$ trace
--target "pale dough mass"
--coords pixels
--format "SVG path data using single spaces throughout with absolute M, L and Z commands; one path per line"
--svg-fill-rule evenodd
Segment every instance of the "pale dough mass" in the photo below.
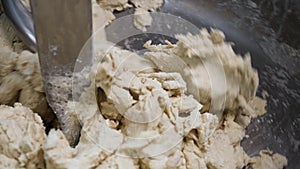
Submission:
M 0 143 L 1 141 L 0 148 L 0 168 L 44 168 L 44 160 L 42 147 L 45 143 L 46 139 L 45 128 L 43 125 L 42 119 L 38 115 L 34 113 L 28 108 L 23 106 L 19 103 L 15 103 L 14 107 L 7 106 L 3 105 L 0 106 Z
M 91 86 L 86 88 L 78 102 L 68 102 L 69 110 L 77 113 L 82 125 L 80 141 L 75 148 L 71 148 L 66 138 L 60 130 L 52 129 L 47 136 L 41 118 L 50 124 L 53 120 L 53 115 L 46 101 L 40 75 L 37 55 L 27 51 L 17 52 L 0 33 L 0 103 L 4 104 L 0 108 L 0 168 L 95 168 L 100 169 L 111 168 L 126 169 L 145 168 L 231 169 L 249 166 L 256 169 L 281 169 L 287 165 L 287 159 L 281 155 L 270 151 L 262 150 L 259 156 L 249 157 L 240 145 L 241 140 L 245 137 L 245 129 L 251 119 L 266 113 L 265 109 L 266 101 L 255 96 L 258 84 L 258 73 L 251 66 L 250 56 L 241 57 L 235 54 L 230 43 L 225 42 L 224 34 L 220 31 L 203 29 L 197 34 L 176 35 L 178 42 L 174 44 L 167 42 L 163 45 L 154 45 L 149 41 L 144 45 L 149 51 L 142 56 L 132 52 L 115 47 L 104 53 L 100 46 L 97 57 L 98 61 L 90 75 L 92 82 Z M 211 94 L 213 89 L 208 72 L 204 66 L 208 64 L 216 65 L 215 58 L 222 64 L 223 75 L 218 71 L 213 71 L 215 77 L 226 77 L 226 86 L 223 90 L 219 90 L 214 94 L 219 98 L 227 99 L 217 99 L 213 102 L 220 105 L 211 105 L 213 98 Z M 112 11 L 125 9 L 131 7 L 127 0 L 101 1 L 97 1 L 102 8 L 98 12 L 106 12 L 108 18 L 113 18 Z M 140 0 L 132 0 L 138 11 L 156 10 L 161 5 L 163 1 L 152 2 Z M 102 97 L 98 97 L 98 103 L 92 101 L 95 97 L 95 86 Z M 219 108 L 224 108 L 221 115 L 210 111 Z M 94 13 L 94 21 L 103 15 Z M 98 23 L 99 26 L 110 22 Z M 144 138 L 137 141 L 133 138 Z

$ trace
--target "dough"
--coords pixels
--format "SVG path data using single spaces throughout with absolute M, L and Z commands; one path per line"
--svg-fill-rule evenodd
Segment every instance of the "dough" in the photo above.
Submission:
M 146 0 L 130 0 L 130 1 L 136 8 L 133 16 L 134 20 L 134 26 L 138 29 L 142 30 L 144 32 L 146 31 L 146 27 L 151 25 L 152 21 L 152 17 L 148 11 L 152 11 L 153 12 L 160 8 L 163 4 L 163 0 L 150 0 L 152 1 Z M 104 11 L 105 21 L 106 25 L 116 18 L 113 13 L 115 11 L 121 11 L 128 8 L 132 8 L 133 7 L 129 2 L 128 0 L 97 0 L 97 2 L 101 7 Z M 96 1 L 91 1 L 94 3 Z
M 54 114 L 48 105 L 45 95 L 38 61 L 38 57 L 37 55 L 25 50 L 20 53 L 13 52 L 11 48 L 8 47 L 0 48 L 0 104 L 4 104 L 12 106 L 15 102 L 19 102 L 23 104 L 23 106 L 29 107 L 32 110 L 40 115 L 44 121 L 44 123 L 51 126 L 55 125 L 55 116 Z
M 129 3 L 135 4 L 133 5 L 136 7 L 134 15 L 134 25 L 136 28 L 141 30 L 145 32 L 146 30 L 146 26 L 150 26 L 152 22 L 152 18 L 149 12 L 148 11 L 154 12 L 155 11 L 160 8 L 163 4 L 163 0 L 150 0 L 152 1 L 146 0 L 100 0 L 92 0 L 93 15 L 94 25 L 94 30 L 97 30 L 104 25 L 102 24 L 103 22 L 105 26 L 112 22 L 116 18 L 113 12 L 118 11 L 122 11 L 126 9 L 134 7 Z M 29 0 L 21 0 L 25 7 L 30 10 L 30 5 Z
M 258 84 L 257 72 L 251 67 L 250 56 L 241 57 L 234 53 L 230 44 L 225 42 L 224 34 L 217 30 L 208 31 L 203 29 L 199 34 L 177 35 L 178 43 L 174 44 L 168 42 L 164 45 L 152 45 L 150 41 L 144 45 L 150 51 L 143 57 L 129 51 L 114 47 L 107 51 L 109 43 L 105 41 L 105 34 L 95 41 L 95 48 L 97 52 L 95 64 L 90 75 L 91 83 L 84 91 L 78 100 L 67 102 L 67 111 L 79 118 L 82 127 L 80 140 L 75 148 L 70 147 L 68 138 L 60 130 L 52 129 L 47 136 L 40 117 L 29 109 L 39 114 L 45 122 L 52 121 L 54 116 L 46 102 L 39 70 L 38 56 L 27 51 L 16 52 L 10 40 L 8 44 L 0 31 L 2 45 L 7 47 L 0 47 L 0 104 L 14 105 L 14 107 L 0 105 L 0 168 L 124 168 L 128 169 L 141 168 L 178 168 L 182 169 L 207 168 L 223 169 L 240 168 L 248 166 L 255 168 L 284 168 L 287 164 L 287 159 L 283 156 L 263 149 L 258 157 L 249 157 L 240 145 L 241 140 L 245 137 L 245 128 L 250 123 L 251 119 L 264 114 L 266 101 L 255 96 Z M 95 9 L 93 14 L 94 28 L 100 28 L 114 18 L 112 11 L 121 10 L 131 7 L 126 0 L 92 2 Z M 212 105 L 210 77 L 204 65 L 210 63 L 215 66 L 214 59 L 218 59 L 222 63 L 225 77 L 227 81 L 225 89 L 216 91 L 217 98 L 222 98 L 226 96 L 226 101 L 216 99 Z M 142 12 L 159 8 L 163 1 L 150 1 L 132 0 L 131 2 Z M 215 71 L 214 77 L 222 77 L 219 71 Z M 222 114 L 214 113 L 214 109 L 222 109 Z M 96 98 L 95 93 L 96 89 L 102 97 Z M 73 117 L 67 116 L 71 122 Z
M 114 10 L 119 11 L 121 11 L 127 8 L 132 7 L 129 3 L 128 5 L 128 0 L 97 0 L 98 3 L 103 9 L 108 10 L 113 12 Z
M 137 8 L 135 9 L 134 18 L 134 23 L 135 27 L 143 31 L 144 33 L 147 29 L 146 28 L 147 26 L 151 26 L 152 22 L 152 18 L 149 12 L 146 10 L 142 8 Z
M 250 159 L 250 165 L 252 168 L 259 169 L 266 169 L 264 168 L 273 169 L 280 169 L 285 167 L 283 166 L 287 166 L 287 161 L 286 157 L 283 156 L 279 154 L 271 152 L 272 151 L 265 150 L 263 150 L 259 152 L 260 156 L 258 157 L 254 157 Z
M 151 26 L 152 22 L 152 17 L 149 12 L 150 11 L 154 12 L 155 11 L 161 7 L 163 3 L 163 0 L 154 0 L 150 1 L 146 0 L 131 0 L 131 1 L 136 7 L 134 14 L 134 26 L 138 29 L 143 30 L 141 31 L 145 32 L 147 31 L 146 27 L 149 26 Z
M 248 102 L 254 98 L 258 85 L 258 72 L 251 67 L 250 55 L 246 55 L 244 58 L 235 54 L 230 44 L 224 42 L 224 34 L 217 30 L 212 30 L 210 34 L 206 29 L 202 29 L 199 35 L 194 35 L 190 34 L 184 35 L 177 35 L 178 42 L 174 45 L 169 43 L 166 45 L 151 45 L 150 41 L 145 44 L 145 47 L 151 51 L 145 54 L 155 63 L 157 67 L 166 72 L 179 72 L 187 84 L 188 92 L 192 94 L 198 101 L 204 105 L 203 112 L 214 109 L 215 110 L 222 110 L 222 105 L 225 104 L 225 110 L 234 110 L 238 108 L 242 108 L 245 114 L 249 115 L 255 113 L 253 109 L 249 106 Z M 211 92 L 214 84 L 219 86 L 213 88 L 214 93 Z M 217 69 L 221 67 L 221 71 Z M 214 104 L 210 105 L 211 101 Z
M 95 86 L 106 95 L 99 102 L 101 114 L 97 113 L 97 104 L 89 101 L 92 97 L 93 88 L 88 88 L 81 98 L 86 105 L 81 105 L 80 110 L 88 110 L 89 113 L 80 117 L 84 128 L 89 128 L 88 130 L 84 129 L 78 146 L 74 149 L 69 147 L 66 140 L 59 131 L 51 131 L 56 135 L 49 135 L 45 151 L 47 164 L 67 168 L 73 165 L 103 168 L 139 168 L 214 168 L 218 169 L 229 168 L 242 168 L 249 165 L 255 168 L 260 164 L 256 159 L 267 158 L 273 158 L 271 154 L 263 154 L 259 157 L 250 158 L 239 144 L 245 135 L 246 120 L 264 113 L 265 101 L 254 96 L 252 100 L 245 103 L 252 109 L 254 114 L 246 115 L 234 108 L 228 110 L 223 115 L 221 127 L 217 128 L 219 119 L 211 113 L 199 113 L 202 106 L 192 95 L 186 95 L 188 90 L 187 85 L 180 73 L 172 72 L 161 72 L 160 68 L 148 58 L 143 58 L 131 52 L 114 47 L 103 55 L 95 75 Z M 274 160 L 269 160 L 270 166 L 281 168 L 287 164 L 282 155 L 274 155 Z M 98 140 L 105 130 L 107 140 Z M 192 36 L 181 36 L 188 38 L 185 40 L 192 40 L 199 35 Z M 92 155 L 99 158 L 85 157 L 80 153 Z M 72 155 L 61 156 L 62 151 Z M 94 144 L 99 144 L 101 148 L 95 148 Z M 88 141 L 87 136 L 95 137 Z M 145 138 L 139 141 L 132 138 Z M 56 153 L 61 157 L 54 159 Z M 191 119 L 195 119 L 195 123 L 191 123 Z M 57 148 L 57 144 L 65 146 Z M 136 123 L 150 121 L 150 123 Z M 183 141 L 179 136 L 184 136 Z M 102 155 L 97 154 L 94 149 Z M 176 140 L 180 142 L 175 144 Z M 155 156 L 152 154 L 160 154 Z
M 17 103 L 12 107 L 1 105 L 0 108 L 0 142 L 1 140 L 0 149 L 0 155 L 1 157 L 0 168 L 11 168 L 9 167 L 18 168 L 30 169 L 41 168 L 45 168 L 42 148 L 46 140 L 45 128 L 40 117 L 32 112 L 29 108 L 24 107 L 20 104 Z
M 0 104 L 4 104 L 12 106 L 16 102 L 20 102 L 24 106 L 28 107 L 41 116 L 47 126 L 56 126 L 55 116 L 52 111 L 48 105 L 44 92 L 44 89 L 40 73 L 40 70 L 37 55 L 25 50 L 25 48 L 16 48 L 15 44 L 19 41 L 16 37 L 16 34 L 13 29 L 10 23 L 4 14 L 1 13 L 0 20 L 0 94 Z M 14 44 L 13 41 L 17 41 Z
M 6 47 L 8 46 L 1 48 L 0 53 L 0 61 L 1 59 L 0 66 L 0 78 L 2 78 L 9 74 L 9 73 L 13 72 L 14 69 L 16 65 L 16 61 L 18 57 L 17 58 L 17 54 L 12 52 L 9 48 L 10 47 Z
M 101 87 L 106 95 L 107 100 L 103 100 L 103 103 L 111 104 L 109 111 L 102 107 L 101 113 L 96 111 L 97 104 L 89 101 L 93 97 L 89 97 L 90 91 L 95 91 L 89 87 L 81 97 L 86 105 L 81 105 L 80 110 L 88 110 L 89 118 L 82 116 L 83 127 L 79 143 L 75 148 L 71 148 L 61 131 L 51 130 L 44 146 L 45 159 L 47 167 L 66 168 L 71 168 L 76 167 L 83 168 L 105 168 L 109 167 L 116 168 L 139 168 L 141 162 L 145 168 L 159 168 L 163 166 L 167 168 L 174 165 L 168 158 L 175 160 L 179 154 L 183 154 L 177 149 L 181 146 L 175 146 L 183 140 L 182 136 L 186 135 L 193 130 L 197 130 L 196 138 L 204 143 L 208 141 L 209 136 L 213 133 L 217 126 L 218 120 L 216 116 L 208 113 L 200 114 L 199 110 L 202 106 L 191 96 L 184 95 L 186 88 L 185 83 L 179 74 L 158 72 L 153 69 L 153 64 L 150 60 L 144 59 L 137 55 L 128 51 L 117 48 L 113 48 L 110 52 L 106 54 L 100 64 L 96 76 L 96 84 L 91 84 Z M 133 157 L 152 156 L 154 153 L 164 153 L 156 161 L 151 158 L 139 159 L 131 158 Z M 136 123 L 136 121 L 144 121 L 150 120 L 150 123 L 142 124 Z M 176 155 L 173 151 L 167 151 L 174 146 L 177 147 Z M 145 138 L 138 143 L 133 138 Z M 156 133 L 158 137 L 154 138 L 146 138 Z M 124 116 L 119 117 L 111 114 L 121 114 Z M 89 110 L 84 108 L 89 106 Z M 165 160 L 158 160 L 161 158 Z
M 111 156 L 122 140 L 122 136 L 117 131 L 113 131 L 105 126 L 104 119 L 97 114 L 92 121 L 87 122 L 84 126 L 81 132 L 81 136 L 79 144 L 77 145 L 75 149 L 70 147 L 68 142 L 61 131 L 57 130 L 51 130 L 47 138 L 47 141 L 44 146 L 44 150 L 45 154 L 44 156 L 46 163 L 47 168 L 94 168 L 98 166 L 110 156 Z M 100 145 L 106 145 L 110 147 L 109 152 L 103 150 Z M 113 132 L 107 132 L 111 130 Z M 105 139 L 108 137 L 109 139 Z
M 25 83 L 23 77 L 18 74 L 19 73 L 13 72 L 1 79 L 0 85 L 1 83 L 0 90 L 1 94 L 0 101 L 2 104 L 11 105 L 18 100 L 17 99 L 19 92 L 23 87 Z
M 152 1 L 146 0 L 130 0 L 130 2 L 134 4 L 137 8 L 142 8 L 146 10 L 153 11 L 157 10 L 159 8 L 163 5 L 163 0 L 150 0 Z

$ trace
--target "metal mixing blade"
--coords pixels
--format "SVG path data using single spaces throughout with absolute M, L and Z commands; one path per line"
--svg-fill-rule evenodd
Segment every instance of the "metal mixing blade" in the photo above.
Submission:
M 81 126 L 75 112 L 66 110 L 67 104 L 69 100 L 72 100 L 72 76 L 75 64 L 82 48 L 91 36 L 92 32 L 92 14 L 91 1 L 83 0 L 31 0 L 31 8 L 34 22 L 35 34 L 42 76 L 48 102 L 56 114 L 61 126 L 63 132 L 71 145 L 74 146 L 78 140 Z M 85 61 L 88 66 L 92 61 L 92 57 L 88 51 Z

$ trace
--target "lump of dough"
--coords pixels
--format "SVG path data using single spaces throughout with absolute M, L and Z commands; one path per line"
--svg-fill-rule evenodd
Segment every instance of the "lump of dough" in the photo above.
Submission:
M 105 96 L 106 96 L 101 105 L 105 105 L 100 107 L 102 115 L 108 120 L 117 121 L 118 126 L 125 138 L 123 142 L 120 146 L 119 152 L 124 155 L 134 157 L 150 156 L 168 151 L 172 147 L 178 143 L 182 142 L 183 137 L 193 130 L 197 131 L 196 137 L 199 144 L 206 142 L 215 129 L 218 123 L 218 119 L 215 115 L 207 113 L 200 114 L 199 110 L 201 109 L 202 105 L 190 95 L 186 95 L 186 84 L 179 73 L 172 73 L 160 72 L 157 68 L 149 59 L 141 57 L 131 52 L 112 47 L 112 50 L 106 53 L 98 67 L 96 78 L 96 86 L 102 89 Z M 143 161 L 146 164 L 156 166 L 167 166 L 168 160 L 162 160 L 160 165 L 158 160 L 150 162 Z M 166 153 L 163 159 L 167 159 L 170 154 Z M 132 138 L 145 138 L 138 141 Z M 122 115 L 120 120 L 117 114 Z
M 200 150 L 199 148 L 192 139 L 187 139 L 183 145 L 182 146 L 182 152 L 184 156 L 184 160 L 186 161 L 185 166 L 184 168 L 189 169 L 200 168 L 207 169 L 207 167 L 204 159 L 202 156 L 201 148 Z
M 114 11 L 114 10 L 121 11 L 127 8 L 132 7 L 130 6 L 132 5 L 128 4 L 128 0 L 97 0 L 98 4 L 103 8 L 107 10 Z
M 1 92 L 0 99 L 0 103 L 3 104 L 9 105 L 13 105 L 13 103 L 17 101 L 19 94 L 20 90 L 25 86 L 23 85 L 27 85 L 27 84 L 22 76 L 16 72 L 11 72 L 11 73 L 4 77 L 5 78 L 0 79 L 0 94 Z
M 134 26 L 138 29 L 143 30 L 141 31 L 146 32 L 147 29 L 146 28 L 147 26 L 151 26 L 152 22 L 152 16 L 151 16 L 149 11 L 154 11 L 161 7 L 163 3 L 163 0 L 154 0 L 150 1 L 146 0 L 130 0 L 136 7 L 134 14 Z
M 205 144 L 197 142 L 198 138 L 195 136 L 197 132 L 192 131 L 186 138 L 186 140 L 183 145 L 183 153 L 185 154 L 185 158 L 187 162 L 187 168 L 209 168 L 220 169 L 243 168 L 247 163 L 248 157 L 240 145 L 240 141 L 244 138 L 244 128 L 235 123 L 232 118 L 227 118 L 226 125 L 225 123 L 224 129 L 217 129 L 208 139 L 209 141 Z
M 34 54 L 28 51 L 23 51 L 19 54 L 6 47 L 0 50 L 0 88 L 1 97 L 0 95 L 0 104 L 13 105 L 13 103 L 18 102 L 22 103 L 22 105 L 28 107 L 35 112 L 39 114 L 47 125 L 53 122 L 55 116 L 48 104 L 44 91 L 37 54 Z
M 16 53 L 12 52 L 12 50 L 11 49 L 7 47 L 4 47 L 0 49 L 0 79 L 4 77 L 13 71 L 14 71 L 15 65 L 16 65 L 16 61 L 18 57 Z
M 185 168 L 186 162 L 184 155 L 181 148 L 182 146 L 182 142 L 181 142 L 171 149 L 170 150 L 158 155 L 152 157 L 148 157 L 141 159 L 140 160 L 140 166 L 142 169 L 153 168 L 165 168 L 163 169 L 172 168 Z
M 112 10 L 108 9 L 106 9 L 100 6 L 96 0 L 92 0 L 93 15 L 93 19 L 94 25 L 93 24 L 94 31 L 98 29 L 96 28 L 99 28 L 99 26 L 104 26 L 101 24 L 103 21 L 104 25 L 106 25 L 110 23 L 116 18 L 113 13 Z
M 32 112 L 29 108 L 24 107 L 20 104 L 17 103 L 12 107 L 1 105 L 0 108 L 0 155 L 7 157 L 3 159 L 1 157 L 1 161 L 4 160 L 1 165 L 11 165 L 18 166 L 15 168 L 26 168 L 30 169 L 39 168 L 44 168 L 44 164 L 42 147 L 46 140 L 45 128 L 40 117 Z
M 139 164 L 138 166 L 136 160 L 131 158 L 119 156 L 117 155 L 113 155 L 109 157 L 102 162 L 101 163 L 96 169 L 106 169 L 110 168 L 115 169 L 139 169 Z
M 163 0 L 150 0 L 152 1 L 148 0 L 130 0 L 130 2 L 134 4 L 137 8 L 142 8 L 146 10 L 154 11 L 162 6 L 163 2 Z
M 146 10 L 142 8 L 137 8 L 135 9 L 134 18 L 134 26 L 139 29 L 143 31 L 144 33 L 147 29 L 146 28 L 147 26 L 151 26 L 152 22 L 152 18 L 149 12 Z
M 128 5 L 128 0 L 94 0 L 92 1 L 93 5 L 93 9 L 95 9 L 96 2 L 104 11 L 105 21 L 104 20 L 105 24 L 106 25 L 110 23 L 116 18 L 113 13 L 115 11 L 121 11 L 125 9 L 130 8 L 133 6 L 129 4 Z M 93 14 L 94 16 L 96 15 L 94 14 Z
M 18 101 L 19 102 L 24 106 L 28 107 L 29 108 L 33 111 L 39 114 L 43 120 L 45 124 L 50 124 L 55 118 L 55 116 L 52 111 L 48 104 L 47 100 L 44 93 L 33 90 L 33 89 L 31 86 L 27 85 L 21 90 Z
M 1 158 L 0 163 L 0 168 L 16 168 L 20 167 L 18 165 L 18 161 L 12 158 L 8 158 L 8 157 L 2 154 L 0 154 L 0 160 Z
M 44 146 L 44 156 L 47 168 L 95 168 L 100 165 L 100 163 L 112 155 L 121 143 L 123 138 L 121 134 L 117 131 L 109 128 L 105 125 L 104 119 L 97 113 L 92 119 L 87 120 L 83 126 L 79 143 L 75 148 L 71 148 L 67 140 L 63 134 L 60 130 L 51 130 L 47 138 L 47 140 Z M 103 145 L 105 147 L 109 147 L 109 149 L 102 149 Z
M 286 157 L 283 156 L 279 154 L 271 152 L 271 151 L 266 150 L 262 150 L 261 152 L 260 150 L 259 156 L 251 158 L 249 163 L 250 165 L 253 169 L 267 169 L 265 168 L 272 169 L 281 169 L 287 166 L 287 162 L 288 164 Z
M 207 151 L 203 153 L 205 158 L 205 163 L 207 164 L 208 168 L 223 169 L 239 168 L 243 168 L 245 165 L 248 158 L 247 154 L 244 151 L 240 145 L 232 143 L 232 141 L 230 137 L 231 136 L 226 133 L 226 131 L 221 130 L 217 130 L 210 139 L 211 144 L 208 146 Z
M 149 12 L 147 11 L 154 11 L 161 7 L 163 3 L 163 0 L 150 0 L 152 1 L 146 0 L 130 0 L 131 4 L 132 2 L 136 8 L 134 14 L 134 25 L 136 28 L 141 30 L 145 32 L 146 31 L 146 27 L 151 25 L 152 23 L 152 18 Z M 128 8 L 132 8 L 132 5 L 128 3 L 130 2 L 127 0 L 97 0 L 97 2 L 101 7 L 104 11 L 105 25 L 109 24 L 110 23 L 116 18 L 113 13 L 115 11 L 121 11 Z M 92 4 L 96 4 L 94 0 Z M 93 5 L 93 9 L 95 9 L 94 6 L 96 5 Z
M 21 52 L 16 63 L 16 69 L 24 78 L 31 86 L 34 90 L 40 92 L 44 92 L 44 89 L 41 75 L 39 62 L 38 61 L 38 55 L 25 50 L 26 51 Z
M 146 43 L 145 47 L 151 51 L 145 54 L 163 71 L 168 72 L 179 72 L 187 83 L 188 92 L 190 93 L 204 105 L 203 111 L 208 111 L 211 107 L 209 106 L 220 106 L 216 108 L 221 110 L 223 102 L 225 100 L 225 109 L 234 110 L 241 107 L 247 115 L 253 113 L 253 109 L 249 106 L 248 102 L 254 98 L 258 84 L 258 76 L 256 70 L 252 69 L 250 56 L 246 55 L 244 58 L 235 54 L 230 44 L 224 42 L 224 36 L 222 32 L 213 29 L 210 34 L 205 28 L 196 35 L 189 34 L 185 35 L 177 35 L 178 42 L 174 45 L 168 42 L 168 45 L 151 45 L 151 42 Z M 225 90 L 215 90 L 215 98 L 224 98 L 210 105 L 212 100 L 211 77 L 213 76 L 208 73 L 214 73 L 213 75 L 214 79 L 218 80 L 223 79 L 224 82 L 219 84 L 220 85 L 226 82 L 226 85 L 219 87 Z M 225 80 L 222 78 L 224 73 Z M 215 71 L 219 69 L 221 71 Z

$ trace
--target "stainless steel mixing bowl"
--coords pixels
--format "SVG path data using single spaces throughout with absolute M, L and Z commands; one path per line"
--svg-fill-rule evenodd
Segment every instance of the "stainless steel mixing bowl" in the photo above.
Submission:
M 251 156 L 255 155 L 262 149 L 269 149 L 287 156 L 289 163 L 287 169 L 297 169 L 299 164 L 300 154 L 300 71 L 300 0 L 247 0 L 243 1 L 235 0 L 166 0 L 160 11 L 180 16 L 185 19 L 200 27 L 210 27 L 217 28 L 225 32 L 228 41 L 234 42 L 235 46 L 234 48 L 237 53 L 244 54 L 249 51 L 251 53 L 253 66 L 258 70 L 260 81 L 260 85 L 258 91 L 259 96 L 266 95 L 268 102 L 267 108 L 268 114 L 253 120 L 247 129 L 248 138 L 243 140 L 242 144 L 247 153 Z M 8 12 L 9 6 L 3 4 L 7 14 L 16 18 L 14 23 L 17 29 L 23 37 L 24 41 L 34 50 L 34 42 L 33 33 L 30 13 L 24 13 L 22 5 Z M 134 13 L 130 10 L 116 14 L 119 16 Z M 141 48 L 143 43 L 132 42 L 136 48 Z M 2 0 L 2 3 L 14 3 L 18 1 Z M 30 36 L 24 36 L 25 33 Z

